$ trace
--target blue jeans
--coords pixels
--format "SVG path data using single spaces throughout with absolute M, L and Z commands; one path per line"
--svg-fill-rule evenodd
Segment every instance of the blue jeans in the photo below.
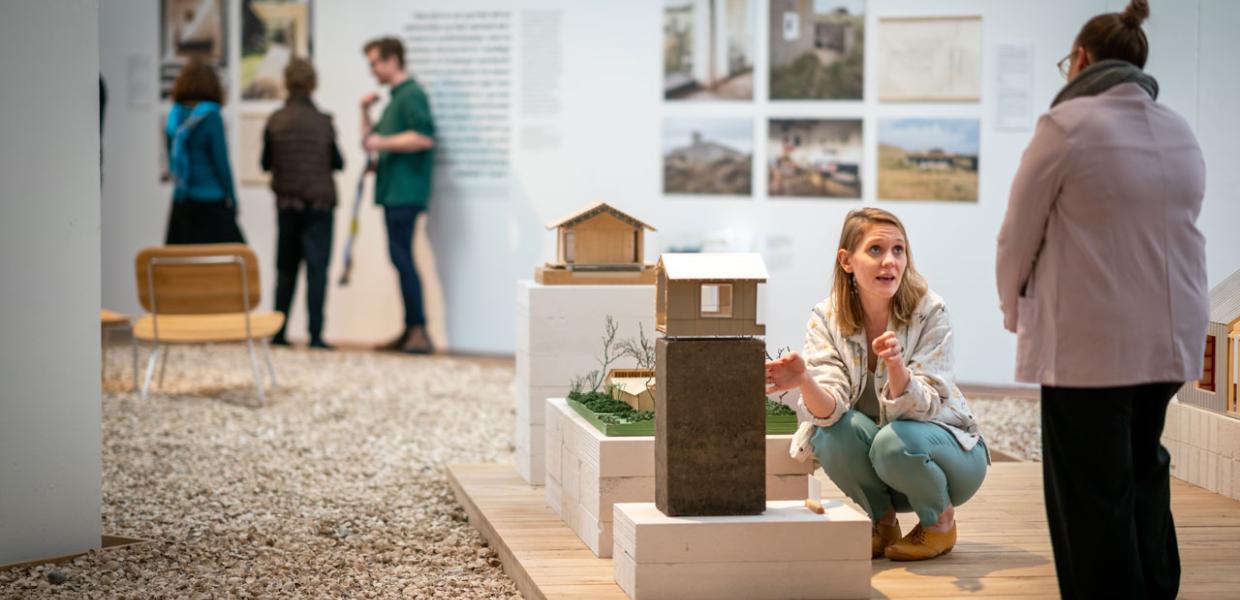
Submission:
M 404 321 L 406 328 L 425 325 L 425 320 L 420 280 L 414 264 L 412 246 L 417 217 L 423 208 L 415 206 L 385 206 L 385 220 L 388 236 L 388 247 L 390 260 L 398 272 L 402 297 L 405 311 Z
M 816 428 L 811 441 L 815 455 L 828 477 L 850 498 L 865 509 L 875 523 L 892 508 L 897 512 L 916 512 L 923 527 L 933 526 L 948 505 L 960 506 L 973 496 L 982 484 L 987 468 L 987 452 L 982 441 L 970 451 L 965 451 L 949 431 L 933 423 L 905 420 L 893 421 L 880 429 L 870 417 L 851 409 L 833 426 Z

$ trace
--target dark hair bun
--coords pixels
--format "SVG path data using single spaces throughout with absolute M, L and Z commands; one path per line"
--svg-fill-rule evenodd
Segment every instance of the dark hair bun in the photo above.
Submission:
M 1121 22 L 1128 28 L 1140 28 L 1142 24 L 1149 16 L 1149 5 L 1148 0 L 1132 0 L 1120 15 Z

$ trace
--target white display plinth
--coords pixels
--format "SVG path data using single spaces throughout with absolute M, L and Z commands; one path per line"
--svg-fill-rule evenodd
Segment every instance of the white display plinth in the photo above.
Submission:
M 870 543 L 871 523 L 867 516 L 835 500 L 825 504 L 825 514 L 817 514 L 804 507 L 803 501 L 770 501 L 764 514 L 751 516 L 667 517 L 651 503 L 622 503 L 614 505 L 614 575 L 619 586 L 632 600 L 757 599 L 846 599 L 870 597 Z
M 655 336 L 655 293 L 653 285 L 544 285 L 526 280 L 517 282 L 517 329 L 515 395 L 516 413 L 514 438 L 517 470 L 528 483 L 541 486 L 544 481 L 544 464 L 546 459 L 543 403 L 546 398 L 567 396 L 572 379 L 599 368 L 596 357 L 601 356 L 606 317 L 612 316 L 619 327 L 617 339 L 637 338 L 639 322 L 650 339 Z
M 548 504 L 597 556 L 605 558 L 612 554 L 612 505 L 623 502 L 654 502 L 655 453 L 653 436 L 623 437 L 606 437 L 560 398 L 546 399 L 546 496 Z M 766 486 L 768 500 L 796 500 L 803 503 L 807 495 L 807 480 L 814 468 L 814 461 L 798 462 L 788 456 L 792 435 L 767 435 Z

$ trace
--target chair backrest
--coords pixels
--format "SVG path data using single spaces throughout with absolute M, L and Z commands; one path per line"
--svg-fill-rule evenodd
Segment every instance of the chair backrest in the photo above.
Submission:
M 209 314 L 247 312 L 257 306 L 261 298 L 258 262 L 255 253 L 245 244 L 227 244 L 177 245 L 144 248 L 135 258 L 136 281 L 140 303 L 146 311 L 158 314 Z

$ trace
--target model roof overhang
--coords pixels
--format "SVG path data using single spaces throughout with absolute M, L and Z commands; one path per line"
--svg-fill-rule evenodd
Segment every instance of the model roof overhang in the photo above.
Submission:
M 644 228 L 656 232 L 655 228 L 607 204 L 603 202 L 599 202 L 564 218 L 546 225 L 546 229 L 554 229 L 560 227 L 568 227 L 592 218 L 605 212 L 618 219 L 635 227 Z
M 1210 302 L 1210 321 L 1230 325 L 1240 320 L 1240 271 L 1237 271 L 1212 289 L 1209 294 Z
M 669 280 L 738 280 L 766 282 L 768 274 L 760 254 L 754 253 L 664 253 L 659 262 Z

